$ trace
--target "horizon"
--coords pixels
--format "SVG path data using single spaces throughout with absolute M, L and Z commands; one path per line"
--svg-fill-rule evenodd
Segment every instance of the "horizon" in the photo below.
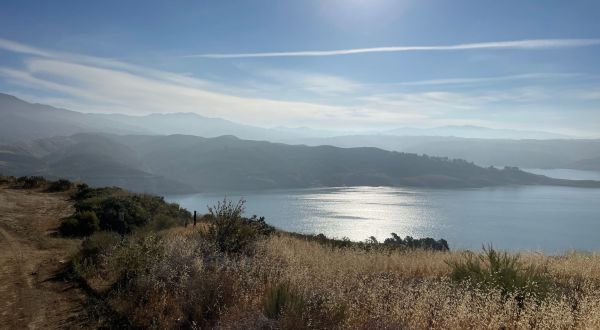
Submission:
M 449 125 L 430 127 L 406 126 L 400 126 L 382 130 L 364 130 L 322 129 L 303 126 L 255 126 L 218 117 L 209 117 L 196 112 L 178 112 L 130 114 L 126 113 L 107 113 L 84 112 L 73 109 L 62 108 L 47 104 L 39 103 L 28 100 L 0 91 L 0 95 L 4 95 L 33 105 L 48 106 L 58 110 L 63 110 L 82 114 L 101 115 L 118 115 L 140 118 L 154 116 L 184 115 L 189 116 L 195 116 L 202 119 L 219 120 L 247 127 L 278 131 L 290 131 L 307 130 L 322 133 L 318 136 L 329 137 L 337 137 L 358 135 L 391 136 L 417 137 L 420 136 L 426 137 L 431 136 L 482 139 L 537 140 L 578 139 L 582 140 L 589 139 L 589 140 L 600 139 L 600 136 L 588 136 L 586 137 L 551 133 L 546 131 L 522 130 L 495 128 L 473 125 Z M 484 134 L 470 136 L 468 131 L 458 131 L 442 133 L 444 129 L 467 129 L 485 130 L 491 133 L 497 132 L 512 133 L 522 136 L 501 137 L 487 136 Z M 527 134 L 540 135 L 535 137 L 528 137 Z M 196 134 L 174 133 L 172 134 L 194 135 Z
M 157 113 L 191 113 L 259 127 L 284 127 L 357 132 L 380 132 L 403 127 L 426 129 L 449 126 L 473 126 L 505 130 L 547 132 L 580 138 L 597 138 L 600 131 L 600 68 L 595 64 L 600 54 L 600 23 L 594 17 L 600 5 L 583 1 L 531 3 L 514 1 L 492 4 L 464 1 L 450 3 L 337 0 L 328 2 L 272 3 L 258 1 L 232 4 L 216 3 L 187 3 L 174 7 L 158 2 L 144 2 L 146 10 L 139 12 L 139 3 L 106 2 L 99 5 L 72 1 L 50 4 L 25 1 L 3 5 L 0 23 L 0 90 L 28 101 L 86 113 L 110 113 L 134 115 Z

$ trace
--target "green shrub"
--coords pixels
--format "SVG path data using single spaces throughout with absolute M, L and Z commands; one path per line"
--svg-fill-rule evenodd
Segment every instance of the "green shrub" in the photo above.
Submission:
M 154 266 L 162 261 L 165 257 L 165 245 L 163 239 L 157 235 L 150 234 L 146 235 L 132 235 L 122 241 L 116 248 L 112 258 L 110 267 L 112 271 L 118 274 L 119 282 L 124 285 L 129 282 L 134 281 L 140 276 L 151 274 Z
M 75 201 L 76 213 L 93 212 L 98 216 L 100 230 L 114 231 L 123 234 L 131 233 L 134 229 L 146 226 L 158 230 L 184 224 L 185 220 L 190 218 L 191 214 L 177 204 L 165 202 L 163 197 L 141 194 L 133 194 L 114 187 L 98 188 L 92 188 L 83 184 L 77 186 L 77 191 L 73 193 L 72 197 Z
M 248 218 L 242 217 L 245 201 L 240 199 L 236 204 L 229 200 L 225 199 L 214 206 L 209 208 L 209 213 L 208 217 L 212 221 L 208 231 L 208 237 L 216 246 L 220 252 L 234 253 L 242 251 L 261 236 L 269 235 L 275 231 L 274 227 L 266 224 L 263 217 L 259 218 L 255 216 Z
M 519 255 L 511 255 L 506 252 L 498 252 L 490 246 L 483 249 L 484 253 L 480 255 L 466 254 L 463 260 L 447 262 L 451 269 L 451 280 L 458 282 L 467 282 L 485 288 L 499 289 L 504 298 L 512 294 L 520 303 L 527 297 L 531 297 L 537 299 L 544 299 L 550 291 L 550 281 L 545 275 L 545 269 L 532 265 L 526 265 L 521 262 Z
M 70 190 L 73 186 L 73 185 L 69 180 L 63 179 L 59 179 L 59 180 L 51 182 L 48 187 L 47 190 L 49 192 L 62 192 Z
M 117 246 L 121 240 L 121 236 L 115 233 L 109 232 L 97 232 L 84 240 L 78 253 L 72 258 L 72 265 L 75 272 L 80 278 L 86 278 L 94 273 L 101 255 L 106 253 Z
M 62 235 L 75 237 L 80 236 L 85 236 L 90 235 L 99 230 L 100 230 L 100 222 L 94 211 L 85 211 L 84 212 L 77 214 L 74 216 L 64 219 L 59 228 L 59 231 Z

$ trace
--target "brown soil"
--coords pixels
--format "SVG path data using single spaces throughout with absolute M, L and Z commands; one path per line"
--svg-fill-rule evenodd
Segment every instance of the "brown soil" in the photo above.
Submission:
M 73 213 L 73 207 L 64 193 L 47 193 L 32 190 L 12 189 L 0 185 L 0 329 L 47 329 L 86 328 L 83 310 L 85 295 L 76 285 L 61 279 L 60 272 L 65 268 L 65 262 L 78 245 L 78 241 L 52 237 L 61 219 Z

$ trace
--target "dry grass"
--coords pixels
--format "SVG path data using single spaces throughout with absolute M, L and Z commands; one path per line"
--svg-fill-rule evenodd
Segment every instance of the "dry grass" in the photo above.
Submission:
M 600 329 L 600 254 L 573 253 L 562 256 L 547 256 L 537 253 L 523 253 L 521 261 L 546 268 L 552 283 L 553 293 L 542 301 L 526 297 L 522 304 L 514 296 L 503 297 L 499 290 L 481 289 L 465 284 L 452 282 L 449 277 L 451 271 L 448 260 L 461 260 L 463 252 L 437 252 L 421 250 L 403 251 L 368 251 L 356 249 L 337 249 L 281 234 L 273 235 L 256 243 L 249 253 L 230 255 L 221 253 L 202 238 L 195 228 L 173 229 L 155 237 L 130 237 L 109 253 L 103 255 L 93 278 L 87 280 L 92 283 L 102 276 L 105 282 L 113 283 L 113 290 L 107 294 L 111 310 L 124 317 L 130 325 L 154 328 L 219 328 L 236 329 L 261 328 L 442 329 Z M 122 279 L 125 269 L 128 275 L 127 283 Z

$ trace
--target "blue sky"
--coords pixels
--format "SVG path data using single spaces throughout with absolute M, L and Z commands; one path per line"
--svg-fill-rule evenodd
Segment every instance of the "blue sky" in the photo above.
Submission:
M 0 5 L 0 90 L 29 100 L 82 111 L 139 114 L 155 112 L 191 112 L 262 126 L 303 126 L 344 130 L 374 130 L 405 126 L 478 125 L 491 127 L 550 131 L 586 137 L 600 135 L 600 11 L 600 1 L 580 1 L 341 0 L 263 1 L 19 1 L 2 1 Z

